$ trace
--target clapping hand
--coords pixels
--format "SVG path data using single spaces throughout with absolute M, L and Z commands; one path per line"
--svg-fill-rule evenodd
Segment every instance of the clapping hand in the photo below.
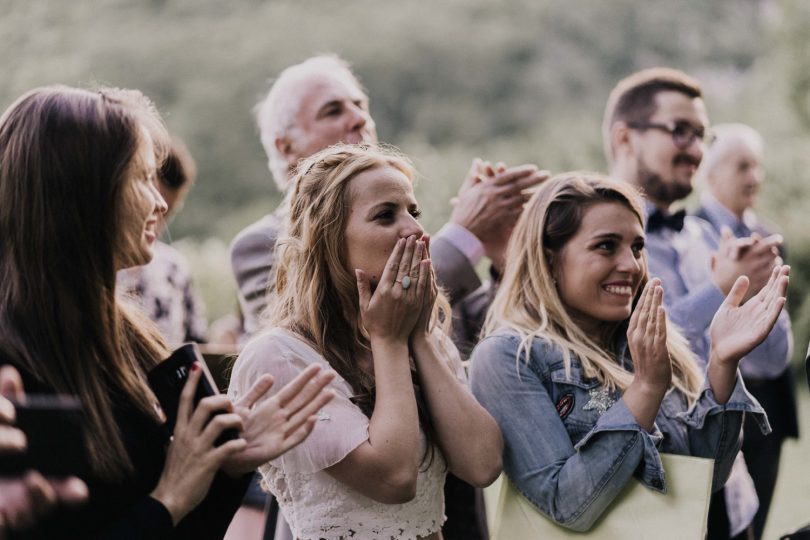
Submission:
M 334 393 L 324 388 L 335 378 L 335 371 L 322 371 L 320 365 L 311 365 L 286 385 L 276 394 L 261 401 L 273 385 L 273 377 L 265 374 L 257 380 L 245 396 L 235 404 L 235 412 L 243 417 L 244 427 L 241 435 L 247 442 L 246 449 L 228 458 L 224 467 L 228 473 L 235 476 L 254 470 L 260 465 L 273 459 L 299 444 L 311 433 L 317 419 L 316 413 L 334 397 Z
M 670 388 L 672 376 L 671 363 L 667 346 L 666 314 L 663 304 L 663 290 L 660 279 L 654 278 L 647 282 L 630 319 L 627 332 L 628 343 L 634 366 L 634 376 L 637 381 L 644 386 L 662 395 Z
M 710 328 L 711 348 L 711 361 L 735 369 L 740 360 L 767 337 L 774 325 L 785 303 L 785 296 L 789 280 L 790 267 L 779 265 L 774 267 L 767 283 L 756 295 L 741 305 L 749 287 L 749 279 L 744 276 L 738 277 L 725 300 L 715 315 Z
M 499 268 L 503 267 L 502 257 L 512 229 L 531 195 L 526 191 L 537 186 L 549 178 L 550 173 L 530 164 L 510 167 L 501 163 L 494 165 L 476 158 L 459 190 L 458 195 L 450 202 L 453 206 L 450 221 L 464 227 L 478 238 L 483 244 L 485 253 L 494 261 Z

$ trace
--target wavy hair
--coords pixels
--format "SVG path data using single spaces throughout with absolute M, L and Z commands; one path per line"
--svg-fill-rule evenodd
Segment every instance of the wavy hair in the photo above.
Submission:
M 134 472 L 113 414 L 114 401 L 127 403 L 159 423 L 154 406 L 157 402 L 146 381 L 145 372 L 165 357 L 166 349 L 154 325 L 142 315 L 119 303 L 115 295 L 116 271 L 134 247 L 123 232 L 125 215 L 131 215 L 133 180 L 145 165 L 138 157 L 144 130 L 148 131 L 161 158 L 168 137 L 153 106 L 140 92 L 111 89 L 89 91 L 59 85 L 34 89 L 18 99 L 0 118 L 0 243 L 0 353 L 56 392 L 74 394 L 83 402 L 87 422 L 86 443 L 94 472 L 107 478 L 120 478 Z
M 553 279 L 548 254 L 558 253 L 578 231 L 585 211 L 593 205 L 607 202 L 620 203 L 629 209 L 643 226 L 644 214 L 640 196 L 630 185 L 593 173 L 570 172 L 556 176 L 541 186 L 529 202 L 514 230 L 507 251 L 504 275 L 485 322 L 483 335 L 489 335 L 501 329 L 515 330 L 522 338 L 516 357 L 517 362 L 522 354 L 527 362 L 534 338 L 545 339 L 562 350 L 566 372 L 570 377 L 571 357 L 576 356 L 582 365 L 586 377 L 595 378 L 610 389 L 626 390 L 634 376 L 622 367 L 615 352 L 605 348 L 604 343 L 613 343 L 618 332 L 625 328 L 627 321 L 606 324 L 601 336 L 589 335 L 574 322 L 561 300 Z M 672 386 L 685 394 L 690 402 L 696 399 L 701 381 L 701 375 L 689 344 L 667 318 L 667 344 L 671 358 L 673 373 Z M 633 303 L 634 307 L 647 280 L 646 254 L 642 254 L 644 276 Z
M 375 392 L 374 376 L 362 370 L 355 359 L 360 352 L 370 350 L 369 337 L 361 322 L 356 276 L 347 268 L 345 232 L 351 207 L 350 181 L 364 172 L 387 167 L 397 169 L 413 182 L 415 174 L 409 161 L 394 150 L 375 145 L 351 145 L 339 144 L 321 151 L 301 162 L 293 179 L 287 225 L 287 236 L 279 239 L 277 246 L 279 257 L 275 290 L 269 298 L 270 325 L 284 327 L 305 338 L 350 385 L 355 395 L 353 400 L 369 418 L 373 411 Z M 450 311 L 446 299 L 440 293 L 431 318 L 431 330 L 439 329 L 449 335 Z M 421 426 L 430 440 L 435 440 L 416 377 L 414 379 Z

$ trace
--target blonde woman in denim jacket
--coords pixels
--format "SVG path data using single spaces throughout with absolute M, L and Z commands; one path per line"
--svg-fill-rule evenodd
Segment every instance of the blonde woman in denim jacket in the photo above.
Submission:
M 474 394 L 498 422 L 505 441 L 504 470 L 516 487 L 532 504 L 558 524 L 577 531 L 588 531 L 632 476 L 654 491 L 666 492 L 666 482 L 659 452 L 714 458 L 713 490 L 719 489 L 726 480 L 741 443 L 741 429 L 744 413 L 753 414 L 764 433 L 770 430 L 766 416 L 756 400 L 746 392 L 737 369 L 740 359 L 766 337 L 784 304 L 789 267 L 776 266 L 767 286 L 741 306 L 749 281 L 741 276 L 713 320 L 711 360 L 703 374 L 681 334 L 667 321 L 660 279 L 648 279 L 644 242 L 644 213 L 640 197 L 629 185 L 591 173 L 568 173 L 552 179 L 534 194 L 515 229 L 507 253 L 504 278 L 487 318 L 483 340 L 473 352 L 471 379 Z

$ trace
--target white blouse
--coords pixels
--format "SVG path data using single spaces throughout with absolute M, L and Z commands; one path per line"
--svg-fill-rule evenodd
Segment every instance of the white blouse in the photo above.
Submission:
M 423 452 L 416 456 L 418 462 L 417 492 L 414 500 L 401 504 L 385 504 L 367 497 L 329 475 L 324 469 L 335 464 L 368 439 L 369 418 L 349 399 L 354 394 L 349 384 L 338 375 L 329 386 L 336 392 L 335 398 L 320 410 L 315 428 L 304 442 L 277 458 L 259 467 L 264 487 L 274 495 L 294 535 L 301 540 L 338 540 L 342 538 L 377 538 L 414 540 L 439 531 L 444 520 L 443 486 L 447 468 L 440 450 L 436 448 L 430 465 L 421 464 Z M 308 344 L 293 333 L 280 328 L 274 328 L 250 341 L 235 363 L 228 394 L 233 400 L 244 394 L 258 377 L 266 373 L 272 374 L 275 380 L 270 395 L 278 391 L 308 366 L 316 363 L 328 368 L 326 360 Z M 466 382 L 457 352 L 443 347 L 457 377 Z

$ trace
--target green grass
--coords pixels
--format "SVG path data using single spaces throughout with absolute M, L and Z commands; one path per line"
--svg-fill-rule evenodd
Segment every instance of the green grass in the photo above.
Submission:
M 798 389 L 800 432 L 801 437 L 797 440 L 789 440 L 784 444 L 779 477 L 763 540 L 773 540 L 810 522 L 810 397 L 804 375 L 804 370 L 800 370 Z

